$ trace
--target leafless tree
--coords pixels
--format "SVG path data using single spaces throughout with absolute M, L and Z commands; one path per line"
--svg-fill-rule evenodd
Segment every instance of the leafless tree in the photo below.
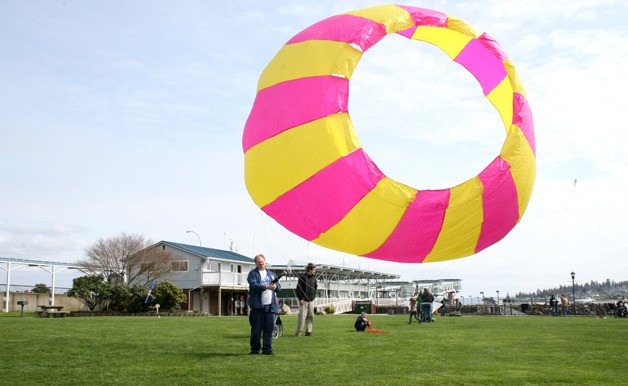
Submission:
M 130 234 L 123 233 L 106 239 L 101 239 L 86 249 L 87 258 L 76 262 L 94 273 L 102 273 L 110 281 L 116 281 L 131 285 L 137 284 L 144 285 L 154 280 L 161 278 L 170 272 L 174 258 L 172 254 L 159 248 L 148 248 L 154 244 L 152 240 L 147 239 L 141 234 Z

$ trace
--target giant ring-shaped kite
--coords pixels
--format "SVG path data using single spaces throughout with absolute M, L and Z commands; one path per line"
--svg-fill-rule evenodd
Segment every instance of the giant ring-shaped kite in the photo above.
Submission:
M 266 213 L 290 231 L 321 246 L 361 256 L 399 262 L 433 262 L 469 256 L 499 241 L 520 221 L 529 201 L 536 174 L 535 143 L 532 116 L 521 82 L 513 64 L 495 40 L 458 19 L 437 11 L 401 5 L 385 5 L 360 10 L 327 18 L 303 30 L 286 43 L 261 74 L 253 107 L 244 129 L 245 175 L 246 186 L 255 203 Z M 485 96 L 498 111 L 506 129 L 506 138 L 499 155 L 478 175 L 453 188 L 420 191 L 386 177 L 362 149 L 348 114 L 348 90 L 349 80 L 362 54 L 385 36 L 392 33 L 434 44 L 478 79 Z

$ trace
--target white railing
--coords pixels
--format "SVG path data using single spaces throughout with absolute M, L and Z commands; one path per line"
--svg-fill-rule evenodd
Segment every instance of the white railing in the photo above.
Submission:
M 335 313 L 340 313 L 351 312 L 352 310 L 353 299 L 338 299 L 334 302 L 323 305 L 323 309 L 327 304 L 333 305 L 336 309 Z
M 203 272 L 202 277 L 202 285 L 206 286 L 208 285 L 212 285 L 228 287 L 248 287 L 247 277 L 248 273 L 224 272 Z
M 376 306 L 406 306 L 409 304 L 407 300 L 399 298 L 400 299 L 388 298 L 374 298 L 372 299 L 371 299 Z
M 20 293 L 34 293 L 33 290 L 36 287 L 33 285 L 22 285 L 10 284 L 10 292 Z M 68 292 L 71 288 L 63 287 L 55 287 L 55 294 L 64 294 Z M 0 284 L 0 293 L 6 293 L 6 284 Z M 50 287 L 47 288 L 51 289 Z
M 335 313 L 339 314 L 340 313 L 351 312 L 354 299 L 346 298 L 316 298 L 313 302 L 315 307 L 319 310 L 323 310 L 327 305 L 333 305 L 336 309 Z M 280 299 L 293 310 L 297 309 L 298 311 L 299 306 L 297 298 L 285 298 Z

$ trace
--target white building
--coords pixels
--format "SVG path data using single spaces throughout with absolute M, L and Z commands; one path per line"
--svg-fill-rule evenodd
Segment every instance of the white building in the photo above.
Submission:
M 318 287 L 314 303 L 318 310 L 328 305 L 333 305 L 338 313 L 342 313 L 352 311 L 356 300 L 373 299 L 374 289 L 391 280 L 399 280 L 399 275 L 388 274 L 379 272 L 357 269 L 349 267 L 315 263 L 317 270 L 316 274 Z M 279 274 L 284 275 L 281 281 L 282 289 L 279 294 L 280 299 L 291 308 L 298 308 L 298 300 L 296 296 L 297 275 L 305 273 L 307 264 L 296 264 L 290 261 L 285 265 L 273 265 L 269 268 Z
M 248 295 L 247 273 L 256 267 L 252 258 L 234 252 L 166 241 L 161 241 L 148 248 L 160 248 L 176 256 L 172 272 L 163 278 L 183 289 L 188 299 L 188 304 L 181 305 L 183 309 L 194 310 L 211 315 L 245 315 Z M 316 264 L 318 285 L 316 304 L 321 309 L 330 304 L 336 306 L 336 313 L 351 311 L 353 301 L 371 298 L 370 290 L 387 281 L 398 279 L 400 276 L 376 272 L 324 264 Z M 276 274 L 283 275 L 281 282 L 282 289 L 278 294 L 281 301 L 292 308 L 297 308 L 296 290 L 297 274 L 305 272 L 305 265 L 298 265 L 291 261 L 284 265 L 268 265 Z
M 176 258 L 172 265 L 172 272 L 163 278 L 183 289 L 188 299 L 187 304 L 182 305 L 182 309 L 197 310 L 208 315 L 244 315 L 246 311 L 246 298 L 248 294 L 247 274 L 255 267 L 254 259 L 235 252 L 165 241 L 161 241 L 148 248 L 159 248 L 170 253 Z

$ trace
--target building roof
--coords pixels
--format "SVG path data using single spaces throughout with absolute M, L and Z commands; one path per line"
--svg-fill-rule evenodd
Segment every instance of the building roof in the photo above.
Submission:
M 422 284 L 429 283 L 437 283 L 435 284 L 446 282 L 460 282 L 463 280 L 459 279 L 414 279 L 416 280 L 412 280 L 412 283 Z
M 192 254 L 198 255 L 200 257 L 206 257 L 247 263 L 254 264 L 254 259 L 232 251 L 228 251 L 192 245 L 161 240 L 157 245 L 165 244 L 174 248 L 182 250 Z
M 42 260 L 28 259 L 8 258 L 0 257 L 0 262 L 12 263 L 25 264 L 31 266 L 60 266 L 77 269 L 83 268 L 83 267 L 75 263 L 46 261 Z
M 315 264 L 319 275 L 323 274 L 328 275 L 336 275 L 339 277 L 345 277 L 358 279 L 379 280 L 390 280 L 399 279 L 399 275 L 390 274 L 373 271 L 352 268 L 345 266 L 340 266 L 324 264 Z M 287 272 L 285 274 L 292 274 L 296 272 L 306 272 L 306 265 L 300 265 L 294 264 L 290 261 L 285 265 L 271 264 L 269 268 L 279 273 Z

